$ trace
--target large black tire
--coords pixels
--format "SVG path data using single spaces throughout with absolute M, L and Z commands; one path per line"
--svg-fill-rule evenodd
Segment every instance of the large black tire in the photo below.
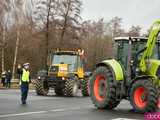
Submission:
M 73 80 L 69 79 L 67 81 L 66 79 L 64 92 L 66 96 L 70 97 L 77 96 L 78 88 L 78 84 L 77 80 Z
M 81 91 L 83 96 L 89 96 L 89 88 L 88 79 L 83 79 L 81 82 Z
M 142 79 L 141 80 L 135 81 L 132 85 L 130 92 L 130 102 L 133 107 L 134 111 L 139 112 L 137 113 L 153 112 L 157 111 L 158 108 L 157 103 L 158 97 L 158 93 L 156 87 L 155 87 L 150 79 L 145 79 L 147 80 Z
M 59 89 L 61 88 L 55 88 L 55 92 L 57 96 L 63 96 L 64 94 L 64 89 L 63 88 Z
M 46 96 L 47 95 L 49 91 L 49 86 L 48 88 L 47 82 L 44 82 L 39 80 L 35 80 L 34 84 L 37 95 L 42 95 Z
M 114 83 L 115 79 L 113 73 L 113 72 L 110 67 L 105 66 L 104 68 L 103 66 L 101 67 L 96 68 L 96 69 L 90 79 L 90 85 L 89 83 L 90 89 L 90 93 L 91 99 L 93 103 L 97 108 L 104 109 L 112 109 L 116 107 L 117 107 L 117 106 L 120 102 L 120 100 L 117 100 L 116 97 L 116 85 Z
M 157 105 L 158 109 L 160 109 L 160 88 L 159 87 L 157 88 L 158 92 L 158 96 Z

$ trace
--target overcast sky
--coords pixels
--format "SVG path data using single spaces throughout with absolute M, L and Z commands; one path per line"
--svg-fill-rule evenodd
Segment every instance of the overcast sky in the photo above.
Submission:
M 126 29 L 130 27 L 132 25 L 139 25 L 143 27 L 143 31 L 146 31 L 150 26 L 156 19 L 160 19 L 160 0 L 82 0 L 83 2 L 82 18 L 85 20 L 91 19 L 92 20 L 98 20 L 98 18 L 103 18 L 107 21 L 111 19 L 112 17 L 117 16 L 123 18 L 123 25 L 125 28 Z

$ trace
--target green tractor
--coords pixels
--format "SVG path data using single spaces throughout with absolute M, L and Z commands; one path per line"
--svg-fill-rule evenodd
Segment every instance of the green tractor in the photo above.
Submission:
M 118 105 L 122 99 L 129 100 L 132 106 L 134 111 L 141 113 L 149 112 L 153 112 L 158 110 L 160 106 L 160 50 L 158 38 L 160 30 L 160 19 L 153 24 L 148 38 L 134 37 L 121 37 L 115 38 L 115 45 L 117 50 L 116 51 L 117 54 L 115 59 L 111 59 L 105 60 L 97 64 L 96 68 L 91 77 L 89 86 L 90 88 L 90 93 L 91 99 L 93 103 L 97 108 L 104 109 L 112 109 L 118 106 Z

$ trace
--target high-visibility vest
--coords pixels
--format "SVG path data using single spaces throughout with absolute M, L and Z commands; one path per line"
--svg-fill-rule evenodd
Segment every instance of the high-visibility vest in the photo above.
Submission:
M 30 72 L 25 70 L 26 69 L 23 69 L 22 80 L 22 82 L 29 82 L 29 80 Z

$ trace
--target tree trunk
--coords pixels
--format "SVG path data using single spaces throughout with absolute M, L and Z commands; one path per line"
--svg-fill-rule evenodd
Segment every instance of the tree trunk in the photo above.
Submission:
M 59 44 L 59 49 L 63 43 L 64 45 L 64 39 L 63 39 L 67 28 L 67 24 L 68 18 L 67 18 L 69 13 L 70 5 L 71 4 L 70 1 L 67 1 L 67 7 L 66 12 L 64 16 L 64 21 L 61 34 Z
M 4 60 L 5 54 L 4 56 L 5 52 L 4 54 L 5 49 L 4 51 L 5 48 L 5 44 L 6 34 L 5 32 L 6 32 L 4 28 L 3 30 L 3 36 L 2 49 L 2 73 L 4 70 Z
M 45 43 L 45 60 L 44 61 L 45 67 L 47 70 L 47 60 L 49 53 L 49 30 L 50 18 L 49 20 L 51 9 L 51 0 L 50 0 L 48 6 L 47 20 L 46 25 L 45 38 L 46 38 Z
M 12 79 L 16 78 L 15 77 L 15 72 L 16 64 L 17 60 L 18 50 L 20 39 L 19 40 L 20 34 L 19 28 L 17 31 L 17 36 L 16 45 L 14 59 L 13 68 L 12 75 Z

